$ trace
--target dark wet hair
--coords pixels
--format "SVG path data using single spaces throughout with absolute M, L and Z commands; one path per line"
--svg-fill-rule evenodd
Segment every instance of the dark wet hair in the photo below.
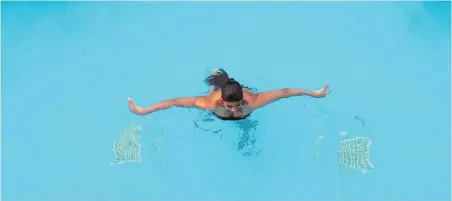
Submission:
M 221 99 L 222 97 L 223 101 L 231 102 L 235 102 L 239 101 L 243 99 L 243 92 L 241 84 L 233 79 L 234 78 L 230 78 L 221 88 L 221 93 L 222 91 Z
M 216 69 L 212 74 L 207 77 L 204 81 L 207 85 L 213 87 L 214 91 L 219 90 L 221 89 L 222 93 L 222 97 L 223 101 L 231 102 L 235 102 L 239 101 L 243 99 L 243 92 L 242 87 L 248 89 L 252 89 L 242 85 L 238 82 L 232 78 L 230 78 L 227 72 L 223 69 Z
M 229 76 L 225 71 L 224 69 L 217 69 L 214 73 L 207 77 L 204 81 L 207 85 L 212 86 L 214 89 L 215 90 L 221 89 L 222 87 L 226 85 L 226 84 L 229 80 Z

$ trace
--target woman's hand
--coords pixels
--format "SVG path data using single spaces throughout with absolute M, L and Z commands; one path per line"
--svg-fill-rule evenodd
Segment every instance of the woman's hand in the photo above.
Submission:
M 144 113 L 144 109 L 140 107 L 135 105 L 135 104 L 131 98 L 128 98 L 128 103 L 130 111 L 135 114 L 139 115 L 143 115 Z
M 314 91 L 315 96 L 319 98 L 322 98 L 329 94 L 332 91 L 329 89 L 329 85 L 327 84 L 325 84 L 322 89 L 321 89 Z

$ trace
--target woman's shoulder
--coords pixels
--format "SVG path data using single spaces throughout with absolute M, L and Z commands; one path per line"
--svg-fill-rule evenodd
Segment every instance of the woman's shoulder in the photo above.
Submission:
M 209 94 L 204 98 L 206 98 L 206 102 L 207 100 L 211 106 L 214 107 L 218 105 L 221 101 L 221 91 L 219 90 L 215 90 L 217 91 L 214 91 Z
M 243 95 L 244 95 L 243 99 L 247 102 L 250 103 L 248 102 L 253 102 L 256 98 L 257 97 L 257 93 L 255 93 L 251 92 L 246 89 L 243 89 Z

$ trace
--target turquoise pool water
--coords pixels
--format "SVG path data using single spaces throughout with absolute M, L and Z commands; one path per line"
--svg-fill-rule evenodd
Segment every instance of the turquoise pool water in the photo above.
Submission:
M 336 2 L 246 3 L 242 2 L 154 3 L 146 2 L 50 3 L 2 2 L 2 148 L 2 201 L 165 201 L 188 200 L 237 201 L 312 200 L 321 201 L 450 200 L 450 121 L 450 3 L 396 2 Z M 251 120 L 238 123 L 208 120 L 200 111 L 176 108 L 146 116 L 135 116 L 128 111 L 126 98 L 132 97 L 138 105 L 147 106 L 163 99 L 204 94 L 208 90 L 202 81 L 212 68 L 222 68 L 242 83 L 261 91 L 290 87 L 314 90 L 328 82 L 333 90 L 329 97 L 322 99 L 299 97 L 283 100 L 253 113 Z M 369 160 L 375 168 L 365 173 L 359 170 L 338 169 L 340 141 L 364 136 L 372 141 Z M 109 165 L 115 158 L 112 147 L 129 124 L 141 124 L 141 162 Z

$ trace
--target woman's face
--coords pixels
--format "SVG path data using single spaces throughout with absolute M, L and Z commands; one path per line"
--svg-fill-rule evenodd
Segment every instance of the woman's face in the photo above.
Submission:
M 223 103 L 226 109 L 231 110 L 229 111 L 235 112 L 242 107 L 243 103 L 242 105 L 243 101 L 242 100 L 241 101 L 233 102 L 231 102 L 223 101 Z

